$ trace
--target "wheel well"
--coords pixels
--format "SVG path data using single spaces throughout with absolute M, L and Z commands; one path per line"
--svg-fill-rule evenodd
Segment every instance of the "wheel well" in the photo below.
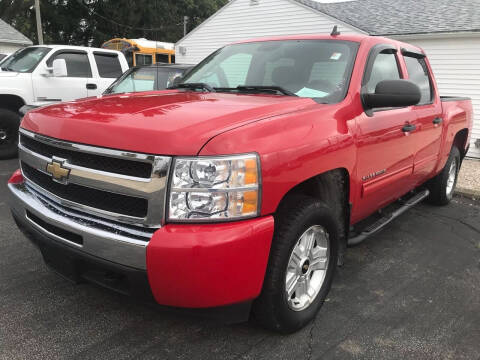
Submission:
M 21 97 L 14 95 L 0 95 L 0 107 L 2 107 L 15 112 L 18 112 L 19 110 L 25 103 Z
M 462 129 L 456 134 L 453 142 L 453 146 L 457 147 L 461 154 L 462 160 L 466 155 L 467 151 L 466 148 L 468 136 L 468 129 Z
M 340 254 L 342 259 L 345 251 L 350 222 L 350 206 L 349 202 L 350 180 L 348 171 L 344 168 L 338 168 L 315 176 L 297 185 L 288 192 L 282 199 L 277 209 L 277 212 L 285 207 L 288 203 L 290 199 L 295 198 L 295 195 L 304 195 L 316 198 L 326 203 L 334 212 L 336 218 L 340 220 L 339 222 L 342 244 Z

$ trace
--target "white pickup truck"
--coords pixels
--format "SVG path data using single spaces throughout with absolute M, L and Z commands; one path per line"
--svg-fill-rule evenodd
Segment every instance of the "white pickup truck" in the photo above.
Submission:
M 57 102 L 72 100 L 85 97 L 100 95 L 107 89 L 112 82 L 128 69 L 128 64 L 123 54 L 117 51 L 95 48 L 58 45 L 28 47 L 18 51 L 0 64 L 0 159 L 13 157 L 17 154 L 18 129 L 21 116 L 19 112 L 22 107 L 22 112 L 33 108 Z

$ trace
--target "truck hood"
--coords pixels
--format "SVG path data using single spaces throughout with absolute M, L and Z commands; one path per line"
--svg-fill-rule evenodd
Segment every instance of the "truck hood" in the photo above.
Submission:
M 316 105 L 312 99 L 272 95 L 254 95 L 219 93 L 203 93 L 176 91 L 164 91 L 135 94 L 111 95 L 98 98 L 92 98 L 48 106 L 28 113 L 24 118 L 21 126 L 25 129 L 51 137 L 79 143 L 145 153 L 167 155 L 196 155 L 207 141 L 216 135 L 234 128 L 262 119 L 296 111 Z

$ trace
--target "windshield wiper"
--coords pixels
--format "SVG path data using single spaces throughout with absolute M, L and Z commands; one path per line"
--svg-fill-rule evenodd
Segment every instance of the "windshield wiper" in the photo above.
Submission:
M 280 93 L 284 95 L 291 96 L 298 96 L 292 92 L 285 89 L 279 86 L 269 85 L 261 85 L 255 86 L 251 85 L 253 86 L 238 86 L 236 89 L 241 92 L 261 92 L 276 93 Z
M 167 89 L 181 89 L 200 90 L 206 90 L 209 92 L 215 92 L 215 89 L 209 85 L 205 83 L 182 83 L 170 87 Z

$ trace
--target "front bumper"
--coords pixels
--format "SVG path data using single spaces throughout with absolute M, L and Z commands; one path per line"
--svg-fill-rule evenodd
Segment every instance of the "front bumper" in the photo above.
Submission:
M 148 239 L 143 239 L 149 233 L 109 223 L 99 223 L 98 219 L 56 205 L 23 182 L 9 184 L 9 202 L 14 217 L 22 231 L 40 248 L 47 264 L 63 275 L 76 281 L 87 280 L 123 293 L 144 298 L 154 298 L 159 304 L 171 307 L 203 309 L 224 307 L 236 304 L 248 304 L 260 294 L 267 265 L 273 232 L 274 222 L 272 216 L 237 222 L 217 224 L 169 224 L 150 234 Z

